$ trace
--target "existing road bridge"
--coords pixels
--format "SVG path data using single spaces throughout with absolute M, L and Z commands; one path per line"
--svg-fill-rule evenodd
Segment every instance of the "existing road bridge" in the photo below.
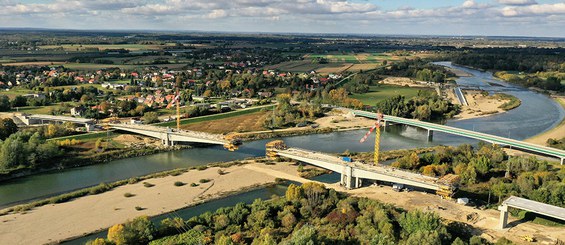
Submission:
M 434 191 L 439 194 L 446 196 L 450 196 L 456 191 L 456 184 L 448 178 L 440 179 L 406 171 L 382 165 L 375 166 L 358 162 L 348 162 L 339 157 L 317 152 L 296 148 L 288 148 L 281 140 L 271 142 L 267 144 L 267 156 L 272 158 L 277 156 L 289 158 L 296 160 L 322 168 L 341 174 L 340 184 L 348 189 L 358 188 L 361 187 L 363 179 L 368 180 L 381 181 L 396 184 L 400 184 Z
M 519 197 L 511 196 L 502 203 L 498 208 L 501 211 L 500 216 L 499 228 L 502 229 L 506 228 L 508 220 L 508 207 L 515 208 L 539 214 L 560 220 L 565 221 L 565 208 L 555 206 L 531 200 Z
M 198 143 L 209 144 L 222 145 L 229 150 L 235 150 L 240 142 L 235 136 L 227 135 L 213 134 L 202 132 L 183 130 L 174 130 L 170 128 L 148 125 L 122 124 L 108 124 L 111 128 L 119 130 L 143 135 L 160 139 L 164 145 L 171 146 L 179 142 Z
M 565 161 L 565 150 L 558 149 L 534 144 L 508 138 L 501 137 L 484 133 L 472 131 L 464 129 L 443 125 L 398 117 L 387 115 L 383 115 L 384 125 L 391 123 L 403 124 L 421 128 L 428 130 L 428 140 L 431 141 L 433 137 L 433 132 L 435 131 L 471 138 L 503 146 L 506 146 L 515 149 L 522 150 L 555 157 L 561 160 L 561 165 L 563 165 Z M 374 119 L 378 118 L 376 113 L 358 110 L 350 110 L 354 115 Z
M 76 124 L 84 125 L 87 131 L 90 131 L 94 129 L 95 124 L 94 120 L 90 119 L 79 118 L 64 116 L 58 116 L 38 114 L 30 114 L 20 113 L 13 115 L 18 119 L 27 125 L 44 124 L 47 122 L 70 122 Z

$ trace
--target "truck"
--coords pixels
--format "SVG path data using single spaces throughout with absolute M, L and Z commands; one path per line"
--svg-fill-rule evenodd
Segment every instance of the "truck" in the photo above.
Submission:
M 342 160 L 346 162 L 353 162 L 352 158 L 348 157 L 342 157 Z
M 404 185 L 402 184 L 398 184 L 394 183 L 392 187 L 394 191 L 401 192 L 404 187 Z

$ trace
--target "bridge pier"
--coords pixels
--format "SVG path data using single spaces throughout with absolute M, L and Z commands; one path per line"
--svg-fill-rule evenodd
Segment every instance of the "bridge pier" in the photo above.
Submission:
M 430 142 L 433 140 L 433 130 L 427 129 L 427 141 Z
M 353 168 L 350 166 L 344 166 L 344 167 L 341 173 L 341 184 L 347 189 L 353 189 L 354 187 L 352 175 Z M 357 184 L 358 183 L 355 183 L 355 187 Z
M 383 131 L 386 131 L 387 127 L 391 124 L 389 122 L 385 120 L 382 125 L 383 125 Z
M 498 211 L 499 209 L 501 213 L 500 214 L 499 227 L 498 227 L 499 229 L 503 229 L 507 226 L 508 218 L 508 206 L 506 205 L 501 205 L 498 207 Z
M 560 164 L 563 165 L 564 165 L 565 161 L 565 158 L 561 158 Z
M 362 179 L 358 178 L 360 177 L 355 177 L 355 188 L 360 188 L 362 185 Z

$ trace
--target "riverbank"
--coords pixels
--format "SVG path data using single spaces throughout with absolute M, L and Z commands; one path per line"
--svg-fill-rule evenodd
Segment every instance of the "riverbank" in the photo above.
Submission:
M 81 236 L 110 227 L 115 224 L 125 222 L 141 215 L 154 216 L 231 194 L 244 191 L 275 182 L 278 177 L 268 175 L 242 167 L 233 166 L 226 168 L 212 167 L 201 171 L 193 170 L 174 176 L 147 179 L 141 182 L 121 186 L 100 194 L 86 196 L 64 203 L 54 204 L 38 207 L 23 213 L 15 213 L 1 216 L 0 221 L 3 225 L 0 231 L 0 240 L 7 244 L 35 244 L 54 243 L 75 237 Z M 246 165 L 265 165 L 261 163 L 253 162 Z
M 189 148 L 189 146 L 176 146 L 172 147 L 145 147 L 127 148 L 108 151 L 85 156 L 77 155 L 69 155 L 66 157 L 61 159 L 57 159 L 58 163 L 57 165 L 49 168 L 38 168 L 40 169 L 22 168 L 5 173 L 0 173 L 0 182 L 14 179 L 28 176 L 36 174 L 45 173 L 53 171 L 58 171 L 70 168 L 81 167 L 96 164 L 100 164 L 115 160 L 137 157 L 142 156 L 150 155 L 162 152 L 172 151 Z
M 520 100 L 513 96 L 505 94 L 498 94 L 490 95 L 479 90 L 464 90 L 464 94 L 469 106 L 461 105 L 455 94 L 452 89 L 447 89 L 447 98 L 453 103 L 461 106 L 461 112 L 452 119 L 461 120 L 483 117 L 499 114 L 517 108 L 520 104 Z
M 554 139 L 560 139 L 565 138 L 565 119 L 564 119 L 555 127 L 547 131 L 530 138 L 526 139 L 525 141 L 532 143 L 546 146 L 547 144 L 547 140 L 551 138 Z M 565 97 L 554 97 L 553 99 L 557 102 L 565 109 Z

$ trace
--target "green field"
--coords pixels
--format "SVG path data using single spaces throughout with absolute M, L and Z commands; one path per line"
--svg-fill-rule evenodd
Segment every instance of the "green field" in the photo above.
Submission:
M 110 68 L 118 68 L 128 70 L 132 70 L 144 68 L 144 67 L 149 66 L 163 67 L 174 68 L 174 69 L 179 68 L 186 66 L 186 64 L 179 63 L 171 64 L 148 65 L 130 65 L 110 64 L 106 64 L 86 63 L 70 63 L 66 64 L 61 65 L 63 66 L 68 69 L 83 70 L 96 70 Z M 56 65 L 56 66 L 60 66 L 60 65 Z
M 62 48 L 66 51 L 81 51 L 86 49 L 97 48 L 100 50 L 117 49 L 123 49 L 132 51 L 147 50 L 158 50 L 167 45 L 156 45 L 134 44 L 91 44 L 85 45 L 77 44 L 71 45 L 73 44 L 66 44 L 62 45 L 50 45 L 40 46 L 40 49 L 53 49 Z
M 34 91 L 27 89 L 26 89 L 19 87 L 14 87 L 8 91 L 4 90 L 0 90 L 0 95 L 5 95 L 12 99 L 17 96 L 31 93 L 34 93 Z
M 310 54 L 305 56 L 305 58 L 315 59 L 316 58 L 325 58 L 328 62 L 333 63 L 351 63 L 355 64 L 366 63 L 374 63 L 381 62 L 384 60 L 390 60 L 394 58 L 388 54 L 382 53 L 358 53 L 338 54 L 334 54 L 328 53 L 330 54 Z
M 350 97 L 352 98 L 360 100 L 363 104 L 373 106 L 379 102 L 397 95 L 401 95 L 407 98 L 411 98 L 417 96 L 419 90 L 425 89 L 423 88 L 414 88 L 398 86 L 383 85 L 383 86 L 370 86 L 370 92 L 362 94 L 355 94 Z

